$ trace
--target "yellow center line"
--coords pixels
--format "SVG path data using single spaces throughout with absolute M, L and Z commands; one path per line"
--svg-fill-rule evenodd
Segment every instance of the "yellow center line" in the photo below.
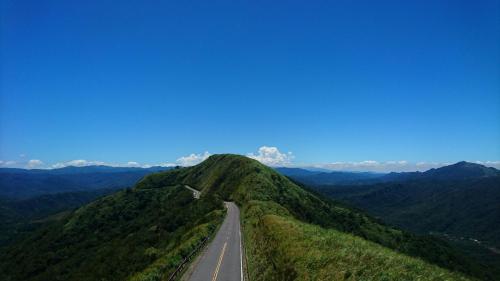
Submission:
M 225 242 L 220 256 L 218 262 L 217 266 L 213 274 L 213 276 L 212 281 L 216 281 L 219 270 L 222 262 L 225 251 L 227 244 L 227 242 Z

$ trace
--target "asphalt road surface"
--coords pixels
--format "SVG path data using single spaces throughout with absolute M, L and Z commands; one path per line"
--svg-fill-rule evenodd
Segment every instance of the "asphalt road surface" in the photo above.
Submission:
M 232 202 L 225 202 L 227 210 L 227 214 L 217 234 L 200 258 L 194 268 L 191 275 L 187 280 L 194 281 L 243 281 L 242 266 L 241 237 L 239 211 L 238 207 Z
M 200 191 L 194 189 L 187 185 L 185 185 L 185 189 L 186 188 L 191 191 L 192 191 L 193 195 L 193 196 L 195 199 L 199 199 L 200 197 Z

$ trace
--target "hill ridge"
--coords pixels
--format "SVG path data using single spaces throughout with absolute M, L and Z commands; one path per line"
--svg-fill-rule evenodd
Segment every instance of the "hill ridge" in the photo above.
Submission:
M 222 200 L 233 201 L 240 206 L 243 234 L 247 256 L 249 274 L 252 280 L 288 280 L 293 277 L 297 280 L 333 280 L 344 280 L 346 275 L 358 279 L 382 280 L 400 277 L 414 279 L 423 277 L 428 280 L 445 277 L 451 280 L 470 280 L 465 274 L 483 276 L 474 266 L 446 244 L 428 237 L 416 236 L 382 224 L 364 213 L 344 206 L 300 187 L 283 175 L 253 159 L 238 155 L 221 154 L 210 157 L 199 165 L 152 174 L 142 179 L 133 189 L 120 192 L 80 208 L 69 217 L 71 229 L 77 227 L 84 234 L 84 225 L 94 226 L 105 225 L 112 222 L 120 231 L 116 232 L 113 228 L 104 231 L 101 235 L 127 237 L 133 242 L 141 236 L 132 236 L 127 232 L 132 230 L 115 221 L 108 221 L 119 215 L 125 205 L 131 205 L 131 210 L 123 220 L 131 220 L 143 235 L 147 234 L 146 229 L 157 230 L 139 210 L 145 206 L 143 202 L 155 202 L 155 207 L 147 207 L 149 212 L 158 207 L 176 204 L 176 214 L 182 214 L 185 206 L 175 198 L 179 197 L 195 210 L 197 204 L 205 204 L 205 213 L 216 210 Z M 34 243 L 41 243 L 43 249 L 57 247 L 63 239 L 75 239 L 71 237 L 62 238 L 50 231 L 36 234 L 42 236 L 28 238 L 9 250 L 0 260 L 16 260 L 20 265 L 9 263 L 9 271 L 26 267 L 26 262 L 39 259 L 12 259 L 18 247 L 25 249 Z M 164 267 L 157 267 L 161 264 L 161 258 L 155 261 L 156 255 L 151 256 L 153 264 L 140 263 L 145 267 L 134 267 L 134 275 L 151 279 L 133 279 L 138 280 L 155 280 L 151 274 L 162 268 L 167 272 L 174 264 Z M 184 221 L 176 222 L 175 217 L 169 217 L 164 228 L 176 232 L 169 223 L 179 223 L 183 227 L 191 226 L 193 222 Z M 316 254 L 305 251 L 290 251 L 290 249 L 301 249 L 294 235 L 315 250 Z M 191 193 L 183 187 L 185 184 L 202 191 L 200 199 L 194 202 Z M 146 253 L 163 253 L 161 244 Z M 366 257 L 366 263 L 355 265 L 354 261 Z M 106 241 L 90 239 L 97 247 Z M 215 225 L 218 219 L 212 215 L 211 226 Z M 86 241 L 95 234 L 78 238 Z M 102 272 L 112 272 L 113 264 L 109 267 Z M 166 201 L 158 203 L 158 195 Z M 201 217 L 197 221 L 201 222 L 209 219 Z M 166 215 L 171 216 L 169 210 L 165 208 Z M 324 268 L 317 265 L 326 264 L 330 265 Z M 53 264 L 46 270 L 54 270 Z M 64 228 L 65 223 L 55 226 Z M 320 236 L 311 236 L 316 231 Z M 106 215 L 109 209 L 113 215 Z M 24 278 L 29 281 L 38 279 Z M 141 225 L 144 220 L 149 223 Z M 205 214 L 198 212 L 199 217 Z M 49 235 L 55 235 L 55 240 Z

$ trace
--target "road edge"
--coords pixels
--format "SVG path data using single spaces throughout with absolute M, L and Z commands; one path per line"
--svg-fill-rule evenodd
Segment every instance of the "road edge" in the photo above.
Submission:
M 205 244 L 202 250 L 197 253 L 196 258 L 192 259 L 188 266 L 187 265 L 177 280 L 182 281 L 188 281 L 190 276 L 191 276 L 196 266 L 199 262 L 202 256 L 204 255 L 208 248 L 211 243 L 219 231 L 224 221 L 225 217 L 222 221 L 212 233 L 209 239 Z M 225 216 L 227 216 L 227 209 L 226 207 L 226 212 Z
M 241 245 L 240 254 L 241 252 L 243 258 L 242 259 L 243 266 L 242 270 L 243 280 L 241 281 L 250 281 L 249 275 L 248 266 L 247 254 L 245 244 L 245 233 L 243 225 L 243 221 L 242 210 L 244 208 L 240 208 L 240 206 L 237 207 L 240 209 L 240 239 Z

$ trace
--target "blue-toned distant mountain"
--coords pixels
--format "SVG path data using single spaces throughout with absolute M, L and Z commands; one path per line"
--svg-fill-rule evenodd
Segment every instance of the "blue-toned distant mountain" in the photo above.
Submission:
M 316 175 L 322 173 L 319 171 L 315 171 L 303 168 L 298 168 L 282 167 L 278 167 L 274 169 L 284 175 L 290 177 L 306 177 Z
M 307 185 L 321 185 L 344 184 L 352 184 L 363 183 L 380 179 L 387 174 L 368 172 L 356 172 L 334 171 L 316 171 L 304 168 L 292 168 L 280 167 L 275 169 L 282 174 Z
M 63 168 L 47 170 L 45 169 L 22 169 L 4 168 L 0 169 L 0 197 L 15 199 L 25 199 L 45 194 L 50 194 L 67 192 L 86 191 L 102 189 L 118 189 L 132 186 L 138 181 L 145 176 L 152 173 L 172 169 L 172 167 L 154 167 L 148 168 L 126 167 L 94 166 L 78 167 L 71 166 Z
M 500 247 L 500 170 L 473 163 L 460 162 L 455 164 L 423 172 L 405 173 L 391 173 L 377 179 L 377 183 L 344 185 L 310 185 L 313 189 L 330 197 L 356 206 L 389 223 L 417 233 L 433 233 L 445 236 L 471 252 L 481 260 L 489 262 L 491 267 L 500 269 L 500 256 L 497 251 Z M 497 248 L 491 251 L 487 248 Z
M 387 182 L 399 182 L 413 180 L 438 180 L 442 181 L 453 180 L 460 180 L 484 178 L 494 176 L 499 176 L 500 171 L 494 168 L 463 161 L 455 164 L 435 169 L 431 169 L 424 172 L 397 172 L 385 173 L 363 172 L 333 171 L 326 172 L 324 171 L 316 171 L 305 168 L 289 168 L 281 167 L 276 169 L 278 172 L 304 184 L 317 186 L 324 185 L 363 185 Z
M 314 189 L 328 195 L 333 198 L 349 202 L 391 223 L 416 232 L 441 232 L 455 235 L 472 237 L 492 243 L 500 248 L 500 171 L 494 168 L 467 162 L 460 162 L 455 164 L 423 172 L 405 173 L 391 173 L 378 178 L 378 183 L 359 185 L 323 185 L 313 186 Z
M 411 172 L 395 173 L 395 172 L 387 174 L 379 178 L 378 181 L 383 182 L 399 181 L 418 180 L 438 180 L 442 181 L 453 180 L 455 181 L 460 180 L 474 179 L 485 178 L 495 176 L 500 176 L 500 171 L 492 167 L 488 167 L 479 164 L 462 161 L 457 163 L 439 168 L 434 168 L 424 172 Z

